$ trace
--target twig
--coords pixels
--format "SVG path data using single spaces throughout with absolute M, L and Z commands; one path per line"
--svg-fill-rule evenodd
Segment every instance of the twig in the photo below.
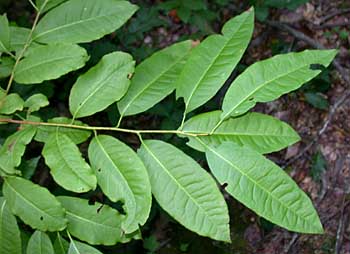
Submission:
M 334 253 L 337 254 L 341 253 L 340 252 L 340 248 L 342 243 L 343 237 L 344 218 L 344 214 L 345 200 L 346 195 L 344 192 L 343 194 L 342 203 L 340 219 L 339 220 L 337 232 L 336 238 L 335 251 Z
M 320 25 L 316 25 L 312 27 L 315 29 L 321 29 L 330 28 L 337 27 L 348 26 L 350 25 L 350 21 L 342 21 L 340 22 L 331 23 L 327 23 Z
M 337 110 L 350 96 L 350 90 L 347 90 L 343 95 L 338 98 L 334 104 L 330 107 L 326 121 L 324 123 L 317 133 L 313 140 L 297 155 L 290 160 L 285 163 L 284 167 L 289 165 L 302 156 L 316 143 L 321 135 L 326 131 L 334 116 Z M 286 31 L 292 35 L 296 38 L 305 42 L 314 48 L 321 49 L 326 49 L 326 47 L 321 44 L 303 33 L 293 28 L 286 24 L 280 22 L 272 21 L 266 21 L 270 26 Z M 332 64 L 339 73 L 342 79 L 346 82 L 349 87 L 350 85 L 350 76 L 345 68 L 341 66 L 340 62 L 336 58 Z
M 295 243 L 298 239 L 299 237 L 300 236 L 296 233 L 294 233 L 292 237 L 292 238 L 288 244 L 284 249 L 284 253 L 289 253 L 289 252 L 291 248 Z
M 320 21 L 321 24 L 327 21 L 336 16 L 348 13 L 350 12 L 350 8 L 348 8 L 346 9 L 338 10 L 330 14 L 323 17 Z

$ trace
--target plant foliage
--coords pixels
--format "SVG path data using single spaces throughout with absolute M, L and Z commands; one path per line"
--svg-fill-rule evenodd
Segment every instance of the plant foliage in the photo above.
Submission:
M 297 89 L 320 73 L 319 64 L 327 68 L 336 54 L 336 50 L 306 50 L 302 52 L 279 55 L 253 64 L 235 78 L 223 99 L 222 107 L 214 111 L 194 115 L 193 111 L 210 100 L 225 83 L 247 48 L 254 29 L 254 12 L 252 8 L 226 22 L 220 34 L 210 35 L 197 46 L 190 41 L 180 42 L 161 50 L 134 67 L 135 62 L 130 54 L 118 51 L 107 54 L 94 66 L 80 75 L 71 88 L 69 98 L 70 117 L 53 116 L 46 121 L 41 120 L 40 113 L 50 100 L 42 93 L 38 92 L 24 98 L 11 90 L 13 81 L 20 87 L 26 85 L 45 87 L 48 81 L 82 68 L 90 58 L 81 43 L 94 41 L 116 30 L 134 14 L 138 7 L 124 0 L 36 0 L 37 17 L 31 30 L 9 25 L 6 15 L 0 16 L 0 69 L 10 68 L 0 73 L 8 80 L 7 87 L 0 88 L 0 123 L 19 123 L 17 130 L 7 136 L 0 148 L 0 171 L 3 181 L 0 202 L 0 253 L 17 254 L 24 244 L 20 237 L 19 220 L 35 230 L 24 248 L 30 253 L 102 253 L 90 245 L 114 245 L 141 238 L 141 228 L 149 218 L 153 197 L 167 213 L 186 228 L 200 235 L 224 242 L 231 242 L 228 207 L 217 183 L 225 185 L 225 191 L 260 216 L 291 231 L 306 233 L 323 233 L 322 225 L 310 199 L 284 171 L 263 155 L 283 149 L 299 141 L 299 136 L 288 124 L 268 115 L 247 112 L 259 102 L 268 102 Z M 175 91 L 177 98 L 184 98 L 185 109 L 181 126 L 175 130 L 140 130 L 119 128 L 125 117 L 144 112 Z M 32 179 L 40 157 L 27 159 L 24 155 L 27 146 L 35 141 L 43 143 L 42 157 L 60 191 L 51 191 Z M 198 162 L 169 142 L 147 138 L 154 134 L 176 134 L 182 138 L 188 138 L 188 146 L 205 154 L 212 175 L 206 171 Z M 111 106 L 119 110 L 120 118 L 117 127 L 87 125 L 84 117 L 93 116 Z M 137 150 L 122 138 L 123 133 L 136 134 L 141 144 Z M 107 203 L 89 202 L 88 198 L 98 188 L 108 199 Z M 48 232 L 58 232 L 55 241 Z

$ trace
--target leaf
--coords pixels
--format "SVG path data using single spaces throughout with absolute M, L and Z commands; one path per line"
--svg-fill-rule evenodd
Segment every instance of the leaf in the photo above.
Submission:
M 45 159 L 45 163 L 50 168 L 50 172 L 56 183 L 65 189 L 74 192 L 81 193 L 96 189 L 97 180 L 95 175 L 90 167 L 83 158 L 77 146 L 66 135 L 59 132 L 51 134 L 46 142 L 42 153 Z
M 55 253 L 56 254 L 67 254 L 69 246 L 69 242 L 68 242 L 60 236 L 60 233 L 57 233 L 57 237 L 53 245 L 53 246 Z
M 322 174 L 327 170 L 327 161 L 321 151 L 317 151 L 312 157 L 311 172 L 311 176 L 314 181 L 319 182 L 321 179 Z
M 14 79 L 17 83 L 26 84 L 36 84 L 41 83 L 46 80 L 50 80 L 55 79 L 77 69 L 83 67 L 88 59 L 89 58 L 85 49 L 77 45 L 61 44 L 54 44 L 50 45 L 42 45 L 31 49 L 28 53 L 25 58 L 20 61 L 15 71 Z
M 39 157 L 35 157 L 28 160 L 23 160 L 20 165 L 19 168 L 19 169 L 21 172 L 21 176 L 26 179 L 30 179 L 34 174 L 41 156 L 37 156 Z
M 35 231 L 29 240 L 27 247 L 27 254 L 55 254 L 51 241 L 47 234 L 46 234 L 43 232 L 36 230 L 38 231 Z
M 24 102 L 22 98 L 16 93 L 14 93 L 7 95 L 2 91 L 0 89 L 0 114 L 5 114 L 7 115 L 12 114 L 17 111 L 22 111 L 23 109 Z
M 35 41 L 43 43 L 81 43 L 96 40 L 116 30 L 121 26 L 135 13 L 138 8 L 136 5 L 133 5 L 126 1 L 108 0 L 99 1 L 93 0 L 70 0 L 60 5 L 48 13 L 41 19 L 36 28 L 33 36 Z
M 212 35 L 207 38 L 198 46 L 193 50 L 182 72 L 176 82 L 176 98 L 183 97 L 186 105 L 186 113 L 190 112 L 202 105 L 212 98 L 228 78 L 235 67 L 241 58 L 244 52 L 247 47 L 253 31 L 254 25 L 254 10 L 250 9 L 242 14 L 228 21 L 224 26 L 222 30 L 222 35 Z
M 49 102 L 47 98 L 44 94 L 39 93 L 31 96 L 25 101 L 24 106 L 26 109 L 27 107 L 29 112 L 34 112 L 39 110 L 40 108 L 45 107 L 49 105 Z
M 79 144 L 85 141 L 90 137 L 91 133 L 91 131 L 78 129 L 74 129 L 65 127 L 43 126 L 38 126 L 37 135 L 33 138 L 37 141 L 42 142 L 47 142 L 49 138 L 49 136 L 53 133 L 59 132 L 66 135 L 76 144 Z M 67 118 L 63 117 L 57 117 L 48 120 L 49 124 L 50 123 L 71 124 L 72 123 L 72 119 Z M 80 125 L 84 126 L 83 122 L 76 120 L 73 123 L 75 125 Z
M 69 246 L 68 254 L 102 254 L 101 252 L 91 246 L 88 245 L 84 243 L 78 241 L 74 241 L 72 240 Z
M 68 0 L 48 0 L 45 6 L 44 7 L 43 9 L 42 7 L 43 5 L 46 0 L 36 0 L 36 5 L 38 9 L 42 9 L 41 13 L 43 13 L 57 6 L 66 1 Z
M 88 200 L 73 197 L 61 196 L 57 198 L 62 204 L 65 207 L 68 220 L 68 231 L 74 236 L 93 245 L 114 245 L 119 242 L 122 238 L 123 233 L 121 229 L 121 224 L 123 217 L 118 212 L 107 205 L 103 205 L 97 202 L 93 205 L 89 205 Z
M 117 139 L 106 135 L 99 135 L 94 138 L 90 144 L 88 152 L 90 161 L 98 180 L 98 183 L 104 193 L 111 201 L 116 202 L 120 200 L 125 204 L 127 216 L 122 225 L 123 229 L 126 233 L 131 233 L 137 230 L 140 225 L 144 225 L 149 215 L 152 202 L 151 192 L 151 188 L 147 171 L 143 163 L 132 149 Z
M 240 145 L 246 145 L 259 152 L 260 153 L 269 153 L 281 150 L 282 149 L 299 141 L 300 139 L 299 135 L 287 124 L 273 117 L 258 113 L 249 113 L 245 115 L 237 118 L 230 118 L 224 121 L 212 134 L 207 136 L 189 137 L 189 142 L 186 144 L 197 150 L 204 152 L 206 147 L 196 140 L 198 138 L 208 146 L 216 147 L 226 141 L 231 141 Z M 183 131 L 189 133 L 210 133 L 211 131 L 220 120 L 221 111 L 213 111 L 194 116 L 185 123 Z
M 21 159 L 25 151 L 26 145 L 30 143 L 34 136 L 37 129 L 33 126 L 28 126 L 16 132 L 8 137 L 3 145 L 0 149 L 0 168 L 4 171 L 9 174 L 13 174 L 17 173 L 15 168 L 19 166 L 21 162 Z
M 10 51 L 14 51 L 18 54 L 24 47 L 30 34 L 30 29 L 22 27 L 12 26 L 10 26 L 10 34 L 11 38 L 10 43 Z M 32 42 L 28 49 L 28 51 L 33 48 L 39 45 L 38 43 Z
M 319 93 L 309 92 L 304 93 L 304 94 L 306 101 L 314 107 L 320 109 L 326 110 L 329 108 L 329 104 L 326 98 Z
M 322 71 L 311 67 L 316 64 L 321 64 L 326 68 L 337 54 L 337 50 L 306 50 L 299 53 L 291 53 L 275 56 L 269 59 L 258 62 L 247 68 L 242 74 L 237 77 L 228 90 L 224 98 L 222 107 L 223 111 L 221 119 L 225 119 L 229 116 L 237 116 L 244 113 L 254 106 L 258 102 L 267 102 L 276 99 L 282 95 L 298 88 L 303 84 L 319 74 Z
M 130 82 L 128 75 L 134 72 L 134 62 L 131 55 L 123 52 L 114 52 L 104 56 L 98 64 L 92 68 L 86 73 L 79 77 L 77 81 L 73 86 L 70 95 L 69 102 L 70 111 L 75 118 L 88 116 L 103 110 L 113 103 L 121 99 L 125 94 L 129 86 Z
M 323 229 L 316 211 L 313 207 L 311 200 L 285 172 L 275 164 L 257 152 L 247 147 L 243 147 L 231 142 L 221 144 L 218 148 L 213 148 L 208 145 L 206 154 L 209 166 L 214 175 L 221 184 L 227 184 L 226 191 L 239 201 L 262 217 L 289 230 L 304 233 L 323 233 Z
M 8 52 L 10 47 L 10 33 L 8 21 L 6 14 L 2 15 L 0 15 L 0 52 Z
M 0 79 L 8 77 L 11 75 L 12 70 L 14 66 L 15 61 L 10 57 L 1 57 L 0 60 Z
M 180 73 L 191 49 L 191 41 L 184 41 L 173 45 L 157 52 L 145 60 L 136 67 L 134 76 L 132 77 L 130 87 L 126 94 L 118 103 L 118 108 L 122 116 L 133 115 L 147 110 L 163 99 L 172 92 L 175 88 L 174 80 Z
M 6 200 L 2 197 L 0 197 L 0 254 L 16 254 L 21 253 L 21 245 L 20 231 L 15 217 L 10 211 L 7 204 Z
M 150 177 L 152 192 L 160 206 L 182 225 L 200 235 L 209 237 L 216 240 L 230 242 L 229 219 L 227 207 L 224 199 L 211 176 L 204 170 L 191 158 L 175 147 L 162 141 L 156 140 L 145 140 L 138 152 L 147 169 Z
M 31 182 L 31 181 L 18 177 L 7 177 L 3 186 L 3 193 L 12 212 L 16 215 L 25 223 L 36 229 L 43 231 L 61 231 L 67 226 L 67 220 L 65 217 L 65 211 L 62 206 L 52 194 L 45 188 Z

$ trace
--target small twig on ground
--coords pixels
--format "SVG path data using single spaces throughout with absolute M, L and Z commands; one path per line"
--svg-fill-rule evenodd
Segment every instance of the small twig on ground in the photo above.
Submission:
M 320 25 L 314 25 L 313 28 L 316 29 L 323 29 L 328 28 L 339 27 L 348 26 L 350 25 L 350 21 L 340 21 L 342 22 L 327 23 Z
M 346 193 L 344 192 L 343 194 L 341 210 L 341 213 L 339 221 L 338 226 L 336 237 L 335 252 L 333 253 L 338 254 L 340 253 L 341 246 L 343 239 L 344 217 L 344 213 L 345 201 Z
M 289 253 L 290 250 L 293 245 L 295 244 L 299 237 L 299 234 L 295 233 L 294 233 L 292 237 L 292 238 L 288 244 L 284 249 L 284 253 Z
M 334 12 L 329 14 L 330 15 L 327 15 L 322 18 L 321 17 L 320 24 L 321 24 L 327 21 L 336 16 L 341 15 L 348 13 L 350 13 L 350 8 L 345 8 L 347 9 L 338 10 Z

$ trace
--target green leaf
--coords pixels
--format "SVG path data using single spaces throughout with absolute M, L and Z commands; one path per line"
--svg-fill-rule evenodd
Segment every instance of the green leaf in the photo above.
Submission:
M 311 92 L 306 92 L 304 94 L 306 101 L 314 107 L 316 108 L 325 110 L 329 108 L 329 104 L 326 98 L 319 93 Z
M 0 149 L 0 168 L 4 171 L 9 174 L 13 174 L 17 173 L 15 168 L 19 166 L 21 162 L 21 159 L 25 151 L 26 145 L 30 143 L 34 136 L 37 129 L 33 126 L 27 126 L 8 137 L 3 145 Z
M 12 212 L 16 215 L 25 223 L 36 229 L 43 231 L 61 231 L 67 226 L 67 220 L 65 217 L 65 211 L 62 206 L 52 194 L 45 188 L 31 182 L 31 181 L 18 177 L 7 177 L 3 186 L 3 193 Z
M 25 101 L 24 106 L 26 109 L 27 107 L 29 112 L 34 112 L 39 110 L 40 108 L 45 107 L 49 105 L 49 102 L 47 98 L 44 94 L 39 93 L 31 96 Z
M 102 254 L 101 252 L 91 246 L 88 245 L 84 243 L 78 241 L 74 241 L 72 240 L 69 246 L 68 254 Z
M 34 32 L 34 40 L 43 43 L 81 43 L 96 40 L 114 31 L 124 24 L 136 11 L 138 7 L 126 1 L 108 0 L 99 1 L 93 0 L 70 0 L 60 5 L 45 15 L 38 24 Z
M 15 217 L 10 211 L 7 204 L 6 200 L 2 197 L 0 197 L 0 254 L 16 254 L 21 253 L 21 244 L 20 231 Z
M 121 223 L 124 217 L 118 213 L 118 212 L 107 205 L 103 205 L 97 202 L 93 205 L 90 205 L 88 200 L 78 198 L 61 196 L 57 198 L 62 204 L 65 207 L 68 220 L 68 230 L 71 234 L 79 239 L 94 245 L 114 245 L 122 240 L 123 234 L 121 227 Z
M 35 231 L 29 240 L 27 247 L 27 254 L 55 254 L 51 241 L 47 234 L 46 234 L 43 232 L 36 230 L 38 231 Z
M 10 57 L 1 57 L 0 60 L 0 79 L 5 78 L 10 76 L 15 63 L 15 60 Z
M 90 137 L 91 133 L 91 131 L 85 130 L 68 128 L 64 127 L 44 126 L 38 126 L 37 133 L 35 137 L 34 136 L 34 140 L 41 142 L 46 142 L 49 140 L 49 136 L 53 133 L 59 132 L 66 135 L 76 144 L 79 144 L 85 141 Z M 49 124 L 50 123 L 71 124 L 72 120 L 68 118 L 62 117 L 57 117 L 48 120 Z M 81 122 L 82 121 L 75 120 L 73 123 L 75 125 L 86 125 Z
M 258 113 L 249 113 L 245 115 L 237 118 L 230 118 L 224 121 L 212 134 L 207 136 L 189 137 L 189 141 L 187 144 L 191 147 L 200 151 L 204 152 L 206 147 L 196 140 L 199 139 L 207 145 L 215 147 L 226 141 L 231 141 L 240 145 L 246 145 L 259 152 L 260 153 L 269 153 L 281 150 L 282 149 L 299 141 L 300 139 L 299 135 L 287 124 L 273 117 Z M 210 133 L 211 131 L 220 120 L 221 111 L 213 111 L 194 116 L 185 123 L 183 131 L 189 133 Z
M 231 142 L 221 144 L 218 148 L 213 148 L 208 145 L 206 154 L 209 166 L 214 175 L 221 184 L 227 184 L 226 191 L 239 201 L 262 217 L 289 230 L 304 233 L 323 233 L 323 229 L 318 216 L 309 198 L 285 172 L 275 164 L 257 152 L 247 147 L 243 147 Z
M 163 99 L 172 92 L 175 88 L 174 80 L 180 73 L 191 49 L 191 41 L 184 41 L 173 45 L 157 52 L 145 60 L 136 67 L 134 76 L 132 77 L 130 87 L 126 94 L 118 104 L 118 108 L 122 116 L 133 115 L 147 110 Z
M 2 15 L 0 15 L 0 52 L 8 52 L 10 47 L 10 33 L 8 21 L 6 14 Z
M 69 246 L 69 242 L 68 242 L 64 239 L 61 237 L 60 233 L 57 233 L 57 237 L 53 245 L 53 246 L 55 253 L 56 254 L 67 254 Z
M 223 111 L 221 118 L 225 119 L 229 116 L 237 116 L 243 114 L 253 107 L 258 102 L 267 102 L 276 99 L 282 95 L 298 88 L 303 84 L 319 74 L 321 70 L 312 68 L 315 65 L 321 64 L 326 68 L 337 54 L 337 50 L 306 50 L 299 53 L 291 53 L 275 56 L 269 59 L 258 62 L 250 66 L 240 75 L 234 81 L 227 92 L 224 98 L 222 107 Z
M 123 52 L 114 52 L 104 56 L 98 64 L 92 68 L 86 73 L 79 77 L 77 81 L 73 86 L 70 94 L 69 101 L 70 111 L 74 117 L 83 117 L 88 116 L 103 110 L 113 103 L 121 99 L 125 94 L 129 86 L 130 82 L 128 75 L 134 72 L 134 62 L 131 55 Z
M 10 33 L 11 37 L 10 44 L 10 51 L 14 51 L 18 54 L 23 48 L 27 41 L 28 37 L 30 34 L 30 29 L 22 27 L 12 26 L 10 26 Z M 39 44 L 32 42 L 29 47 L 28 50 L 33 48 L 39 46 Z M 24 54 L 27 55 L 27 53 Z
M 56 183 L 65 189 L 74 192 L 81 193 L 96 189 L 97 179 L 90 167 L 83 158 L 78 148 L 70 138 L 59 132 L 51 134 L 46 142 L 42 153 L 45 159 L 45 163 L 50 167 L 50 172 Z
M 46 0 L 36 0 L 36 4 L 37 8 L 43 10 L 40 12 L 43 13 L 57 6 L 66 1 L 68 0 L 48 0 L 46 4 L 43 9 L 42 8 L 43 5 Z
M 31 49 L 28 53 L 25 58 L 20 61 L 15 71 L 14 79 L 17 83 L 26 84 L 32 84 L 41 83 L 46 80 L 50 80 L 55 79 L 77 69 L 83 67 L 88 59 L 89 58 L 85 49 L 77 45 L 61 44 L 54 44 L 50 45 L 42 45 Z
M 33 176 L 38 165 L 39 159 L 40 161 L 41 156 L 37 156 L 39 157 L 35 157 L 28 160 L 23 160 L 20 165 L 19 168 L 19 169 L 21 172 L 21 176 L 26 179 L 30 179 Z
M 131 233 L 137 230 L 140 225 L 144 225 L 149 215 L 152 201 L 151 192 L 151 188 L 147 171 L 143 163 L 132 149 L 117 139 L 110 136 L 100 135 L 94 138 L 90 144 L 88 152 L 89 154 L 89 159 L 97 177 L 99 185 L 104 193 L 111 201 L 116 202 L 120 200 L 125 204 L 127 216 L 122 225 L 123 229 L 126 233 Z
M 186 105 L 186 113 L 190 112 L 203 104 L 212 98 L 228 78 L 235 67 L 241 58 L 251 38 L 254 26 L 254 11 L 251 9 L 228 21 L 224 26 L 222 30 L 222 35 L 212 35 L 207 38 L 198 46 L 193 50 L 181 74 L 176 82 L 176 98 L 183 97 Z
M 149 173 L 152 188 L 152 192 L 160 206 L 182 225 L 200 235 L 209 237 L 216 240 L 230 242 L 229 221 L 228 211 L 225 201 L 212 177 L 204 170 L 190 157 L 175 147 L 162 141 L 156 140 L 147 140 L 143 142 L 138 153 L 145 165 Z
M 7 95 L 2 91 L 0 89 L 0 114 L 7 114 L 5 115 L 13 114 L 14 112 L 23 110 L 24 101 L 23 100 L 17 93 L 14 93 Z

